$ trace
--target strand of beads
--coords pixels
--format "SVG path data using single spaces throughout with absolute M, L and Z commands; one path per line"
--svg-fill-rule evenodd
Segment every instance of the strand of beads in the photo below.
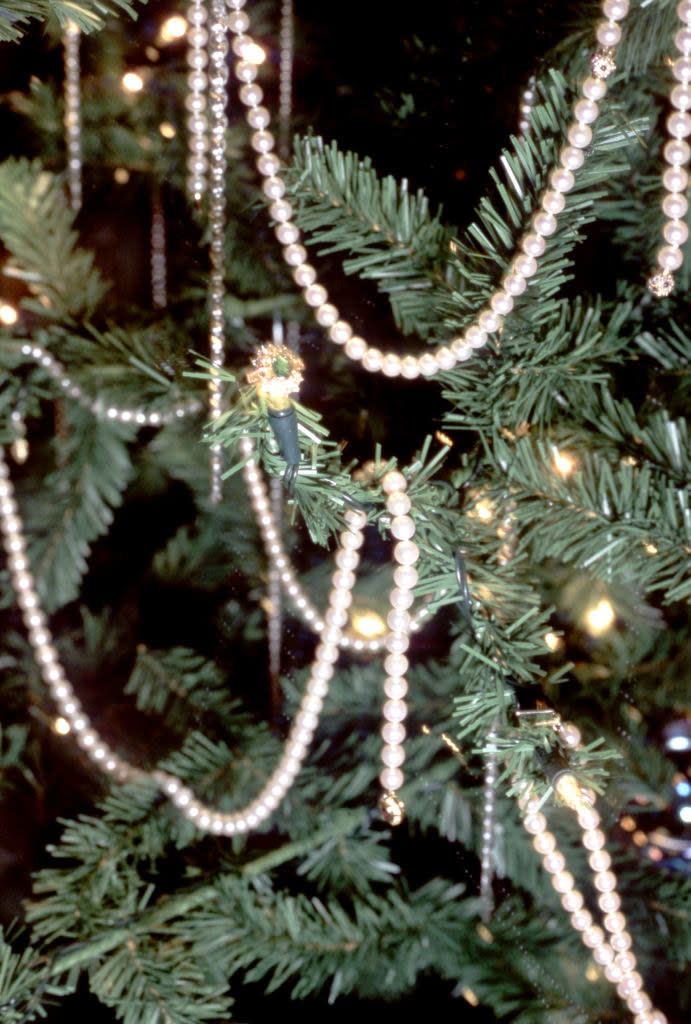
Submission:
M 663 155 L 668 167 L 662 175 L 662 184 L 667 193 L 662 202 L 662 209 L 667 218 L 661 232 L 666 243 L 657 253 L 658 270 L 648 279 L 648 288 L 656 297 L 666 297 L 674 290 L 674 272 L 681 267 L 683 260 L 682 247 L 688 238 L 688 228 L 684 219 L 689 206 L 685 194 L 689 181 L 687 167 L 691 154 L 691 148 L 686 140 L 691 134 L 691 0 L 682 0 L 677 7 L 677 14 L 682 26 L 673 38 L 679 55 L 672 65 L 672 73 L 676 82 L 670 93 L 670 103 L 675 111 L 667 118 L 666 127 L 670 137 L 663 149 Z
M 167 305 L 167 274 L 166 251 L 166 229 L 164 211 L 160 193 L 157 188 L 153 199 L 150 236 L 151 254 L 150 268 L 151 274 L 151 292 L 153 306 L 157 309 L 164 309 Z
M 208 33 L 205 27 L 208 16 L 203 0 L 193 0 L 187 11 L 187 20 L 190 26 L 187 32 L 187 62 L 189 69 L 187 83 L 189 91 L 185 101 L 189 113 L 187 121 L 188 134 L 187 183 L 188 194 L 196 202 L 200 202 L 206 190 L 206 177 L 208 170 L 208 120 L 206 114 L 206 98 L 208 54 L 206 48 L 208 40 Z
M 36 661 L 56 707 L 67 722 L 79 745 L 91 761 L 119 782 L 152 782 L 202 831 L 228 835 L 246 832 L 257 827 L 275 810 L 293 785 L 310 745 L 338 655 L 338 642 L 343 621 L 351 600 L 352 573 L 344 575 L 338 567 L 333 575 L 328 610 L 325 616 L 328 624 L 321 633 L 307 686 L 291 728 L 279 763 L 257 797 L 241 810 L 226 813 L 202 804 L 178 777 L 162 771 L 145 772 L 119 757 L 93 728 L 64 673 L 40 601 L 27 557 L 25 539 L 6 462 L 0 449 L 0 530 L 6 551 L 9 572 Z M 366 519 L 364 513 L 349 510 L 345 513 L 346 529 L 340 534 L 340 550 L 349 552 L 349 563 L 356 565 Z M 250 442 L 245 454 L 252 451 Z
M 245 462 L 244 477 L 250 502 L 258 524 L 269 563 L 278 571 L 280 583 L 304 624 L 314 632 L 319 633 L 325 628 L 326 623 L 299 583 L 280 536 L 280 530 L 272 512 L 270 498 L 260 473 L 248 475 L 249 462 Z M 391 635 L 390 631 L 380 637 L 364 640 L 342 633 L 338 643 L 341 649 L 376 654 L 386 649 Z M 432 614 L 428 607 L 422 607 L 410 618 L 409 629 L 411 633 L 421 630 L 424 621 Z
M 225 357 L 225 321 L 224 310 L 225 288 L 225 193 L 227 116 L 226 105 L 226 89 L 228 77 L 225 0 L 211 0 L 211 12 L 209 62 L 210 153 L 209 192 L 210 253 L 211 267 L 209 286 L 209 344 L 210 352 L 209 397 L 210 418 L 213 422 L 223 414 L 223 399 L 220 373 Z M 222 445 L 217 443 L 211 446 L 211 501 L 218 504 L 222 497 L 222 476 L 223 466 Z
M 495 816 L 496 806 L 496 785 L 498 774 L 498 757 L 495 742 L 497 735 L 493 727 L 488 733 L 485 754 L 485 768 L 483 790 L 483 799 L 481 851 L 480 898 L 482 920 L 486 922 L 490 919 L 494 904 L 492 881 L 494 866 L 494 847 L 496 824 Z
M 536 75 L 531 75 L 525 88 L 522 93 L 519 108 L 520 117 L 518 126 L 520 134 L 524 136 L 528 135 L 531 129 L 530 120 L 531 113 L 535 103 L 536 95 L 535 89 L 536 85 Z
M 77 211 L 82 207 L 82 165 L 80 55 L 80 28 L 73 22 L 68 19 L 63 31 L 64 65 L 65 78 L 64 85 L 64 123 L 66 135 L 68 191 L 71 209 Z
M 202 402 L 196 398 L 189 398 L 176 403 L 167 409 L 149 411 L 131 408 L 121 408 L 98 398 L 91 398 L 82 387 L 71 379 L 62 364 L 46 349 L 39 345 L 26 343 L 21 348 L 21 355 L 30 358 L 44 369 L 58 385 L 65 395 L 93 414 L 99 420 L 124 423 L 133 423 L 138 426 L 158 427 L 197 414 L 202 410 Z
M 303 294 L 304 299 L 333 343 L 344 346 L 345 353 L 369 371 L 411 379 L 421 376 L 430 377 L 468 359 L 502 328 L 504 316 L 512 310 L 515 298 L 524 292 L 528 282 L 537 272 L 537 262 L 546 250 L 546 239 L 556 231 L 558 214 L 565 208 L 565 196 L 575 185 L 574 173 L 584 162 L 583 151 L 592 141 L 592 126 L 599 114 L 598 101 L 605 96 L 607 89 L 605 79 L 610 72 L 599 65 L 581 82 L 580 95 L 573 108 L 574 118 L 567 132 L 567 145 L 560 151 L 558 163 L 549 176 L 549 185 L 540 198 L 539 207 L 532 218 L 530 231 L 521 240 L 517 254 L 489 302 L 463 334 L 438 348 L 418 357 L 384 353 L 354 334 L 351 326 L 329 300 L 326 289 L 317 280 L 316 270 L 307 261 L 307 253 L 293 219 L 293 208 L 285 198 L 285 185 L 280 174 L 280 160 L 273 152 L 275 139 L 267 129 L 270 119 L 269 111 L 260 105 L 264 94 L 255 81 L 260 58 L 254 51 L 261 52 L 248 35 L 249 19 L 242 8 L 247 0 L 227 0 L 234 13 L 229 16 L 229 27 L 236 37 L 232 48 L 240 58 L 234 70 L 242 85 L 239 92 L 241 102 L 248 108 L 247 121 L 254 130 L 250 143 L 258 155 L 257 167 L 263 178 L 263 192 L 271 200 L 270 215 L 276 223 L 275 234 L 283 247 L 283 256 Z M 605 18 L 596 27 L 597 42 L 612 52 L 622 34 L 618 23 L 628 12 L 629 0 L 604 0 L 602 7 Z
M 279 126 L 278 139 L 278 149 L 280 157 L 284 160 L 288 159 L 290 145 L 290 125 L 292 110 L 292 82 L 294 47 L 293 0 L 282 0 L 281 9 L 279 38 L 280 46 L 279 77 L 279 105 L 278 122 Z
M 405 654 L 410 643 L 411 621 L 409 609 L 413 601 L 413 590 L 419 578 L 415 565 L 419 556 L 419 549 L 412 539 L 415 533 L 415 524 L 409 513 L 412 504 L 406 492 L 407 484 L 405 477 L 399 471 L 388 471 L 382 479 L 382 488 L 386 496 L 386 506 L 391 518 L 391 533 L 395 540 L 393 555 L 397 567 L 394 571 L 394 586 L 389 595 L 390 610 L 386 620 L 390 631 L 384 643 L 388 653 L 384 660 L 385 679 L 383 688 L 386 698 L 382 710 L 384 722 L 381 732 L 384 743 L 381 752 L 383 767 L 379 777 L 383 792 L 379 804 L 382 815 L 389 825 L 398 825 L 402 820 L 406 810 L 398 793 L 405 782 L 401 767 L 405 759 L 403 744 L 406 733 L 404 722 L 407 716 L 406 696 L 408 688 L 406 678 L 408 660 Z

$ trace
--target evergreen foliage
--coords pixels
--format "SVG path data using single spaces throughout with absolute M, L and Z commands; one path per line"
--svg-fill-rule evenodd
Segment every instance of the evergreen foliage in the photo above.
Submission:
M 581 890 L 590 878 L 573 815 L 557 802 L 541 766 L 546 755 L 566 756 L 578 779 L 597 793 L 645 987 L 674 1024 L 688 1017 L 691 996 L 683 978 L 691 952 L 689 859 L 681 851 L 661 864 L 647 854 L 655 834 L 691 848 L 674 794 L 686 764 L 661 742 L 670 720 L 688 722 L 688 637 L 690 584 L 688 259 L 672 298 L 654 302 L 644 289 L 645 268 L 659 236 L 659 152 L 675 4 L 633 3 L 617 72 L 587 159 L 535 277 L 487 348 L 429 383 L 368 382 L 335 347 L 327 357 L 280 264 L 246 159 L 246 134 L 236 114 L 228 134 L 227 366 L 222 373 L 227 412 L 211 425 L 195 417 L 155 427 L 109 421 L 109 406 L 164 411 L 182 399 L 206 395 L 204 217 L 182 206 L 182 144 L 167 152 L 152 128 L 184 104 L 184 62 L 172 58 L 141 108 L 98 96 L 99 74 L 90 81 L 85 177 L 130 164 L 141 181 L 138 216 L 165 178 L 173 233 L 168 249 L 174 269 L 168 308 L 155 311 L 120 297 L 81 238 L 93 209 L 75 217 L 64 198 L 59 138 L 60 84 L 34 81 L 11 109 L 30 119 L 46 153 L 15 153 L 0 164 L 0 237 L 6 253 L 2 273 L 22 302 L 19 323 L 0 328 L 0 439 L 8 450 L 28 431 L 30 459 L 12 467 L 32 568 L 62 659 L 96 726 L 133 764 L 177 774 L 204 801 L 231 812 L 251 801 L 272 772 L 307 678 L 314 641 L 290 610 L 285 622 L 280 708 L 269 709 L 265 645 L 266 565 L 241 482 L 240 437 L 250 435 L 266 475 L 281 479 L 285 469 L 261 399 L 244 378 L 251 353 L 283 316 L 300 318 L 308 377 L 297 407 L 301 461 L 282 527 L 300 578 L 319 609 L 328 590 L 332 548 L 348 507 L 368 513 L 361 600 L 382 609 L 389 581 L 387 516 L 380 480 L 395 465 L 406 474 L 421 556 L 416 596 L 432 613 L 411 649 L 405 826 L 392 833 L 376 813 L 382 669 L 379 661 L 344 654 L 326 699 L 314 747 L 294 789 L 256 836 L 203 836 L 145 781 L 105 791 L 70 739 L 53 737 L 54 714 L 20 623 L 6 566 L 1 570 L 0 796 L 44 802 L 51 817 L 20 923 L 7 921 L 0 951 L 0 1016 L 10 1024 L 48 1017 L 84 982 L 113 1019 L 129 1024 L 180 1024 L 245 1020 L 248 991 L 300 1000 L 328 1018 L 344 998 L 398 1002 L 434 978 L 470 1018 L 533 1024 L 630 1020 L 611 987 L 591 965 L 521 825 L 514 795 L 531 782 Z M 287 178 L 297 220 L 340 305 L 354 300 L 363 336 L 402 334 L 401 353 L 454 339 L 498 285 L 554 161 L 590 44 L 595 4 L 570 8 L 567 37 L 540 70 L 529 137 L 511 137 L 465 230 L 404 169 L 381 175 L 377 159 L 343 148 L 319 126 L 297 139 Z M 70 20 L 117 40 L 102 67 L 123 62 L 130 4 L 7 0 L 0 12 L 0 40 L 17 41 L 32 21 Z M 478 891 L 484 764 L 498 753 L 495 910 L 484 922 Z M 402 107 L 384 90 L 379 117 L 412 134 L 431 100 L 429 80 L 419 78 Z M 584 747 L 568 753 L 551 730 L 515 714 L 545 705 L 580 725 Z M 226 459 L 225 501 L 217 508 L 208 499 L 208 447 L 221 443 Z M 584 613 L 605 595 L 616 621 L 602 637 L 588 632 Z M 48 370 L 42 351 L 59 360 L 90 401 L 81 406 Z M 565 451 L 575 459 L 574 471 L 559 473 L 554 458 Z M 391 423 L 403 403 L 404 436 Z M 275 11 L 259 13 L 275 35 Z

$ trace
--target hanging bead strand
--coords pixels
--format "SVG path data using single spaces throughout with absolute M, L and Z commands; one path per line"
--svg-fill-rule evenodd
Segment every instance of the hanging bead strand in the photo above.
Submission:
M 64 122 L 66 137 L 67 161 L 67 178 L 69 199 L 71 210 L 78 211 L 82 206 L 82 132 L 80 67 L 80 41 L 81 33 L 79 28 L 73 21 L 67 21 L 63 33 L 64 63 Z
M 482 920 L 486 923 L 490 919 L 494 905 L 492 882 L 494 871 L 494 851 L 496 827 L 495 813 L 496 809 L 496 785 L 498 774 L 498 757 L 495 743 L 497 735 L 493 727 L 488 733 L 485 751 L 485 770 L 484 774 L 481 845 L 480 899 Z
M 282 0 L 279 37 L 280 52 L 279 73 L 278 152 L 283 161 L 288 161 L 290 150 L 290 138 L 292 107 L 292 85 L 294 50 L 294 31 L 293 0 Z
M 381 752 L 383 767 L 379 777 L 383 792 L 379 804 L 382 817 L 391 825 L 399 825 L 405 815 L 405 806 L 398 793 L 404 783 L 403 765 L 405 758 L 403 743 L 406 733 L 404 722 L 407 717 L 406 695 L 408 690 L 406 675 L 409 665 L 406 655 L 410 640 L 411 620 L 409 609 L 413 601 L 413 589 L 419 579 L 415 565 L 419 557 L 419 549 L 412 539 L 415 533 L 415 524 L 410 514 L 411 502 L 406 492 L 407 482 L 403 474 L 397 471 L 390 471 L 382 478 L 382 488 L 386 496 L 386 505 L 391 518 L 390 532 L 396 541 L 393 554 L 397 567 L 394 572 L 394 587 L 389 596 L 390 610 L 386 621 L 390 631 L 384 644 L 388 653 L 384 660 L 384 693 L 387 699 L 382 708 L 384 723 L 381 731 L 384 742 Z
M 151 273 L 151 283 L 152 303 L 155 309 L 164 309 L 167 305 L 167 276 L 165 216 L 160 191 L 156 187 L 152 202 L 151 231 L 150 235 L 151 257 L 150 269 Z
M 593 74 L 584 79 L 580 87 L 581 96 L 574 105 L 572 121 L 566 133 L 567 145 L 563 147 L 531 221 L 531 229 L 520 242 L 518 252 L 489 302 L 463 334 L 438 348 L 417 357 L 382 352 L 354 334 L 351 326 L 329 300 L 326 288 L 318 282 L 315 268 L 307 262 L 307 251 L 301 243 L 301 233 L 294 222 L 292 205 L 284 198 L 286 189 L 280 173 L 281 162 L 274 152 L 274 138 L 267 128 L 270 122 L 269 111 L 260 104 L 264 94 L 255 81 L 258 65 L 263 59 L 263 52 L 248 36 L 249 19 L 242 8 L 246 0 L 228 0 L 235 13 L 229 20 L 229 27 L 236 37 L 232 48 L 239 58 L 234 72 L 242 84 L 239 93 L 241 102 L 248 108 L 246 118 L 254 131 L 250 143 L 258 155 L 257 166 L 263 178 L 263 191 L 271 201 L 269 212 L 275 224 L 275 235 L 283 247 L 283 256 L 308 305 L 332 342 L 344 346 L 345 353 L 369 371 L 409 379 L 432 376 L 470 358 L 475 350 L 484 346 L 490 336 L 501 331 L 504 316 L 512 310 L 515 298 L 525 291 L 529 279 L 537 273 L 538 261 L 546 249 L 546 239 L 556 231 L 558 214 L 565 208 L 565 196 L 575 185 L 574 173 L 584 162 L 584 151 L 592 140 L 592 125 L 599 115 L 598 101 L 606 95 L 609 64 L 593 63 Z M 618 24 L 628 13 L 629 0 L 604 0 L 602 7 L 605 19 L 596 26 L 597 43 L 607 47 L 609 61 L 622 33 Z
M 648 288 L 656 297 L 667 297 L 674 289 L 674 273 L 681 268 L 683 261 L 682 247 L 688 239 L 688 228 L 685 220 L 688 204 L 685 194 L 689 180 L 687 168 L 691 154 L 691 148 L 687 140 L 691 133 L 691 1 L 684 0 L 676 7 L 681 26 L 673 39 L 679 55 L 672 65 L 672 73 L 676 83 L 670 92 L 670 103 L 674 110 L 667 119 L 666 126 L 670 137 L 663 149 L 664 160 L 669 165 L 662 175 L 662 184 L 667 193 L 662 202 L 662 209 L 667 218 L 662 229 L 662 235 L 666 244 L 659 249 L 656 258 L 659 269 L 648 279 Z
M 206 70 L 208 63 L 208 55 L 207 51 L 208 33 L 205 26 L 209 17 L 203 0 L 193 0 L 187 11 L 187 19 L 189 26 L 186 36 L 187 42 L 187 51 L 186 58 L 189 69 L 187 77 L 188 93 L 185 102 L 188 111 L 187 126 L 188 131 L 187 188 L 190 197 L 194 202 L 200 203 L 206 190 L 208 167 L 208 120 L 206 114 L 206 92 L 208 81 Z
M 209 287 L 210 320 L 209 329 L 210 362 L 209 395 L 210 416 L 212 421 L 218 419 L 223 412 L 221 374 L 225 356 L 225 196 L 227 113 L 227 82 L 228 78 L 225 6 L 223 0 L 212 0 L 211 11 L 209 65 L 210 149 L 209 191 L 210 251 L 211 268 Z M 222 497 L 222 475 L 223 467 L 222 446 L 217 443 L 211 446 L 211 501 L 218 504 Z

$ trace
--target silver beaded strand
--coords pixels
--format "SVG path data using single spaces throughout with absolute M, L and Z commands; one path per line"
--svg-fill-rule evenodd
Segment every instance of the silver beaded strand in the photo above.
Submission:
M 546 248 L 546 239 L 556 231 L 558 214 L 565 208 L 565 196 L 575 185 L 574 173 L 584 162 L 584 151 L 592 140 L 592 125 L 599 115 L 598 101 L 605 97 L 607 71 L 602 62 L 593 65 L 593 74 L 586 77 L 580 85 L 581 96 L 573 106 L 574 118 L 567 131 L 567 144 L 559 153 L 558 163 L 549 175 L 549 183 L 531 220 L 531 230 L 522 238 L 518 251 L 500 285 L 471 326 L 448 344 L 417 357 L 382 352 L 354 334 L 351 326 L 329 300 L 326 288 L 318 282 L 315 268 L 307 263 L 307 251 L 301 243 L 301 234 L 294 222 L 292 205 L 285 199 L 285 185 L 280 174 L 281 161 L 274 152 L 274 137 L 266 129 L 271 120 L 268 110 L 260 105 L 263 97 L 262 89 L 255 83 L 257 65 L 264 57 L 248 35 L 249 19 L 242 9 L 246 0 L 227 0 L 236 13 L 229 20 L 229 27 L 236 37 L 233 48 L 239 58 L 234 71 L 242 84 L 239 94 L 241 102 L 247 107 L 247 121 L 254 130 L 250 143 L 258 155 L 257 166 L 263 178 L 263 191 L 271 201 L 269 212 L 275 224 L 275 235 L 283 247 L 283 256 L 303 294 L 303 298 L 332 342 L 344 347 L 346 354 L 369 371 L 409 379 L 432 376 L 470 358 L 475 350 L 484 347 L 490 335 L 501 331 L 504 316 L 512 310 L 515 298 L 525 291 L 529 279 L 536 274 L 539 260 Z M 596 26 L 597 43 L 606 47 L 609 61 L 621 34 L 619 23 L 628 13 L 629 0 L 604 0 L 602 7 L 605 19 Z
M 484 774 L 481 847 L 480 900 L 482 921 L 486 922 L 490 919 L 494 906 L 492 883 L 494 868 L 494 853 L 496 822 L 495 818 L 496 806 L 496 785 L 498 774 L 498 757 L 495 743 L 497 735 L 493 727 L 488 733 L 485 749 L 485 770 Z
M 689 180 L 687 168 L 691 154 L 691 148 L 687 140 L 691 133 L 691 0 L 681 0 L 676 9 L 681 25 L 674 38 L 675 45 L 679 55 L 672 64 L 672 73 L 676 83 L 670 91 L 670 103 L 674 110 L 667 119 L 666 126 L 670 137 L 663 149 L 664 160 L 669 165 L 662 175 L 662 184 L 667 194 L 662 201 L 662 209 L 667 218 L 663 226 L 662 233 L 665 243 L 658 251 L 656 257 L 658 267 L 647 283 L 650 290 L 656 297 L 667 297 L 674 289 L 674 272 L 681 268 L 683 261 L 682 247 L 688 239 L 688 228 L 685 220 L 688 204 L 685 194 Z
M 226 108 L 228 71 L 225 5 L 223 0 L 211 0 L 209 64 L 210 154 L 209 187 L 210 257 L 211 265 L 209 288 L 210 317 L 209 328 L 210 368 L 209 385 L 210 420 L 217 420 L 223 412 L 222 389 L 220 373 L 225 357 L 225 194 L 227 113 Z M 223 466 L 222 445 L 217 443 L 211 446 L 211 501 L 218 504 L 222 497 L 222 476 Z
M 64 67 L 65 78 L 64 83 L 64 124 L 66 136 L 67 162 L 67 180 L 70 208 L 77 212 L 82 206 L 82 138 L 80 63 L 80 28 L 73 22 L 68 19 L 63 31 Z

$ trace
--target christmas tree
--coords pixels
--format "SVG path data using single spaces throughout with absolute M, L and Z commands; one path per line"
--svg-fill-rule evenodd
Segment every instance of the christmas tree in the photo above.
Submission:
M 6 154 L 0 166 L 2 428 L 0 764 L 2 811 L 0 1005 L 3 1023 L 81 1019 L 147 1024 L 266 1019 L 297 1000 L 307 1018 L 436 1008 L 478 1021 L 679 1023 L 689 1016 L 691 723 L 688 696 L 689 533 L 687 171 L 691 130 L 691 3 L 643 0 L 550 6 L 441 4 L 408 12 L 389 2 L 331 10 L 308 1 L 194 0 L 186 11 L 116 0 L 7 0 L 0 9 Z

